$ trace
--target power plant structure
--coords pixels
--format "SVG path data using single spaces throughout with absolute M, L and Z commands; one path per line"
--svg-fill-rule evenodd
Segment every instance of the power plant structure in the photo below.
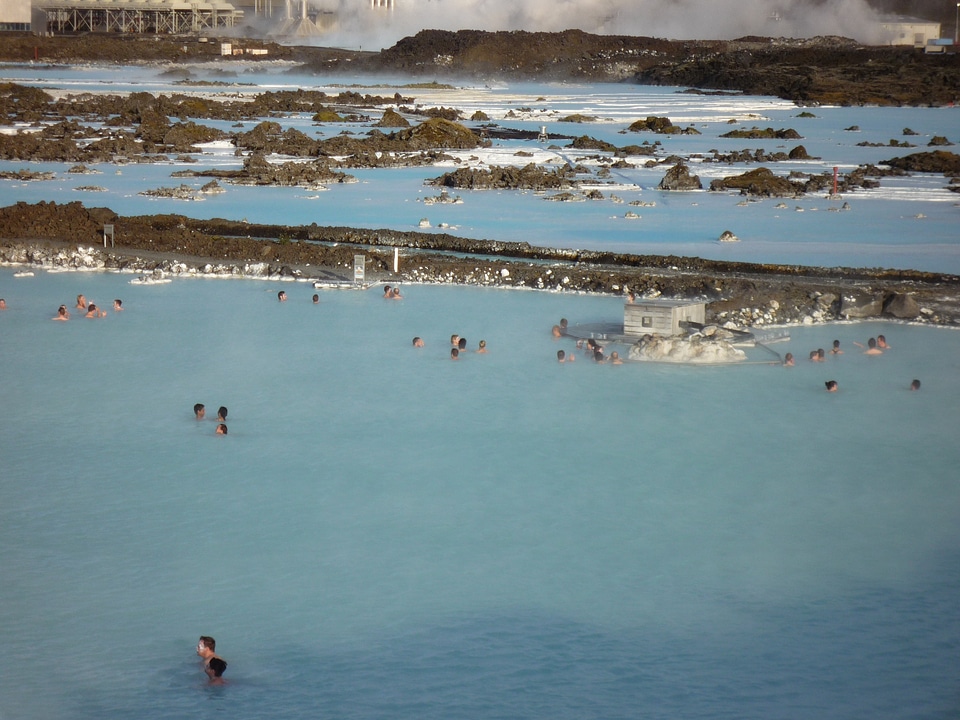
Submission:
M 2 0 L 23 7 L 22 12 L 12 13 L 10 18 L 0 17 L 0 30 L 30 30 L 41 33 L 74 34 L 94 32 L 185 35 L 230 34 L 243 23 L 245 33 L 251 29 L 269 27 L 266 34 L 277 39 L 318 37 L 337 29 L 341 17 L 360 12 L 393 12 L 396 0 L 32 0 Z

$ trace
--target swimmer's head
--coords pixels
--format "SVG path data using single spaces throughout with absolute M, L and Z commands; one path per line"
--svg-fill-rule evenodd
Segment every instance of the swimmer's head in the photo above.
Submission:
M 224 435 L 228 435 L 228 429 L 226 425 L 222 423 L 219 423 L 216 429 L 216 434 Z
M 198 403 L 194 405 L 194 409 L 195 415 L 197 419 L 202 419 L 205 415 L 205 405 Z
M 221 658 L 215 657 L 210 659 L 205 670 L 210 678 L 221 678 L 227 667 L 227 663 Z
M 479 343 L 479 348 L 481 349 L 485 349 L 486 347 L 486 341 L 484 340 L 480 340 Z
M 319 296 L 318 294 L 314 294 L 312 297 L 312 300 L 314 304 L 320 303 L 319 302 Z
M 287 298 L 285 291 L 279 291 L 278 294 L 278 300 L 282 302 L 286 300 Z
M 836 392 L 838 389 L 838 384 L 835 380 L 825 381 L 825 387 L 828 392 Z
M 910 387 L 911 391 L 915 391 L 920 389 L 921 385 L 921 381 L 918 379 L 914 379 L 911 383 Z
M 417 336 L 418 337 L 414 337 L 412 343 L 413 347 L 422 347 L 424 346 L 424 342 L 421 337 Z
M 871 337 L 868 341 L 868 348 L 872 349 L 877 347 L 877 340 Z
M 225 406 L 221 406 L 218 410 L 218 420 L 223 421 L 227 419 L 228 410 Z
M 210 636 L 200 636 L 197 649 L 198 653 L 205 649 L 211 651 L 215 651 L 216 642 L 214 638 Z
M 467 346 L 467 342 L 466 338 L 465 338 L 460 337 L 458 341 L 458 347 L 461 351 L 465 350 Z
M 459 349 L 455 347 L 451 349 L 450 353 L 451 359 L 456 360 L 459 358 Z
M 565 360 L 565 351 L 561 349 L 557 351 L 557 356 L 558 362 L 563 363 Z

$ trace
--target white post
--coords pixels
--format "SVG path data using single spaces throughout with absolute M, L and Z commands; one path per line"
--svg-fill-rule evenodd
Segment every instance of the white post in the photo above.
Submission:
M 394 251 L 394 255 L 393 272 L 397 274 L 399 267 L 399 248 L 395 246 Z

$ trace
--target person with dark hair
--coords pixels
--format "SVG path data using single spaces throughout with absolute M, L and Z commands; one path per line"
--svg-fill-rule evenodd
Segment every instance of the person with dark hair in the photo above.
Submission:
M 313 294 L 312 299 L 313 304 L 319 304 L 320 300 L 318 294 Z
M 7 309 L 7 305 L 5 300 L 4 298 L 0 298 L 0 311 L 5 310 Z
M 827 392 L 838 392 L 838 384 L 836 380 L 825 381 L 825 385 Z
M 391 299 L 393 296 L 393 291 L 390 285 L 385 285 L 384 290 L 383 299 Z
M 417 336 L 418 337 L 414 337 L 412 343 L 413 347 L 420 348 L 424 347 L 424 342 L 421 337 Z
M 279 291 L 278 294 L 278 301 L 280 302 L 284 302 L 287 300 L 287 296 L 285 292 L 286 291 Z
M 561 362 L 561 364 L 565 362 L 566 356 L 565 351 L 561 349 L 557 351 L 557 359 L 560 364 Z
M 227 408 L 225 406 L 221 406 L 218 410 L 217 421 L 219 422 L 223 422 L 226 420 L 228 412 Z
M 610 363 L 614 365 L 618 365 L 623 364 L 623 361 L 621 360 L 617 351 L 612 351 L 610 358 Z
M 843 350 L 840 349 L 840 340 L 834 340 L 832 346 L 831 353 L 836 355 L 843 354 Z
M 460 352 L 467 352 L 467 338 L 461 337 L 458 341 L 458 348 Z
M 53 317 L 53 320 L 61 321 L 65 321 L 69 320 L 70 315 L 65 305 L 60 305 L 58 309 L 57 316 Z
M 877 347 L 881 349 L 889 349 L 889 346 L 883 334 L 879 334 L 876 339 L 877 343 Z
M 459 350 L 457 347 L 453 347 L 450 352 L 450 356 L 452 360 L 459 360 Z
M 869 338 L 864 354 L 876 355 L 880 355 L 883 351 L 878 346 L 876 338 Z M 865 347 L 860 343 L 854 341 L 854 344 L 861 348 Z
M 196 653 L 203 660 L 204 666 L 204 670 L 213 683 L 218 681 L 222 676 L 227 666 L 226 662 L 216 654 L 216 642 L 214 638 L 209 636 L 201 636 L 198 642 Z
M 204 404 L 198 403 L 194 405 L 194 411 L 196 419 L 200 420 L 204 419 L 205 415 L 205 408 Z
M 215 432 L 219 435 L 228 435 L 228 429 L 225 423 L 218 424 Z
M 793 353 L 787 352 L 784 357 L 783 364 L 785 366 L 794 366 L 795 363 Z
M 211 684 L 222 684 L 225 682 L 222 676 L 227 667 L 227 662 L 218 657 L 213 657 L 205 664 L 205 672 L 209 679 Z
M 106 312 L 98 308 L 95 304 L 91 303 L 87 309 L 86 318 L 99 318 L 106 317 Z
M 116 300 L 115 298 L 113 305 L 113 309 L 115 312 L 119 312 L 123 310 L 122 304 L 122 300 L 118 298 Z
M 919 379 L 915 379 L 911 382 L 910 389 L 912 391 L 916 391 L 920 389 L 921 385 L 921 381 Z

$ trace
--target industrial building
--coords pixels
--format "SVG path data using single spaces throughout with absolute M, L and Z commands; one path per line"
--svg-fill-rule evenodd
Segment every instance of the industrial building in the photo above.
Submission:
M 936 22 L 898 18 L 887 21 L 881 23 L 881 36 L 884 44 L 893 45 L 908 45 L 917 48 L 924 48 L 930 40 L 936 40 L 940 38 L 941 24 Z
M 0 5 L 0 31 L 27 31 L 31 30 L 31 0 L 4 0 Z
M 66 34 L 90 32 L 145 33 L 181 35 L 212 32 L 233 27 L 243 20 L 243 13 L 224 0 L 34 0 L 34 31 Z M 43 29 L 36 26 L 38 13 Z

